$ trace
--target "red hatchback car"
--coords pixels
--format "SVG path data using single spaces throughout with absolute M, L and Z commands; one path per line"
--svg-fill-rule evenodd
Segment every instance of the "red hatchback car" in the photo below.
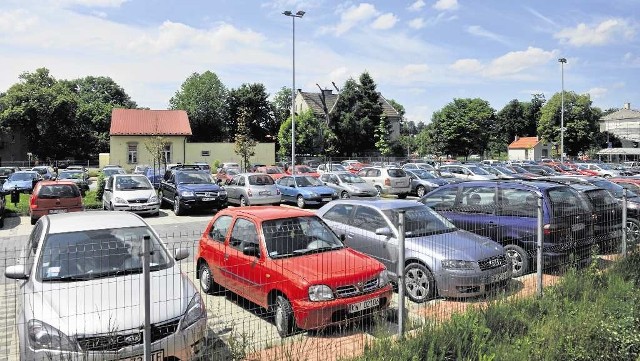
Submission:
M 36 185 L 30 197 L 29 212 L 31 224 L 35 224 L 39 218 L 47 214 L 64 213 L 84 210 L 80 189 L 73 181 L 39 181 Z
M 324 222 L 313 213 L 298 209 L 268 206 L 260 207 L 228 208 L 217 213 L 208 225 L 201 238 L 196 256 L 197 274 L 202 290 L 211 294 L 221 286 L 266 309 L 272 313 L 277 330 L 281 337 L 291 335 L 298 328 L 306 330 L 319 328 L 388 308 L 393 292 L 384 265 L 370 257 L 346 247 Z

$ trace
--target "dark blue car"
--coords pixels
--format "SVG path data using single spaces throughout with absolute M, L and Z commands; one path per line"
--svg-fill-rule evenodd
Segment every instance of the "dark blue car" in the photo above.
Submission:
M 512 262 L 514 278 L 529 272 L 535 259 L 537 242 L 537 199 L 542 196 L 543 224 L 543 267 L 558 265 L 569 261 L 569 255 L 573 254 L 579 259 L 588 258 L 591 245 L 594 243 L 592 213 L 589 204 L 576 190 L 569 186 L 552 182 L 516 180 L 512 181 L 472 181 L 442 186 L 428 194 L 420 200 L 449 219 L 458 227 L 490 238 L 503 245 Z

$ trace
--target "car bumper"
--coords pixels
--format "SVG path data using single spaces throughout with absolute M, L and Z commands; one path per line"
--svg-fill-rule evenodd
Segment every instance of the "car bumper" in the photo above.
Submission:
M 52 214 L 64 213 L 73 212 L 79 212 L 84 210 L 84 207 L 74 207 L 72 208 L 50 209 L 31 209 L 30 213 L 31 217 L 31 218 L 38 219 L 43 216 L 45 215 Z
M 375 197 L 379 194 L 376 193 L 378 192 L 374 190 L 373 191 L 365 192 L 349 192 L 350 196 L 355 197 Z
M 280 195 L 276 195 L 274 196 L 253 196 L 248 198 L 249 204 L 253 205 L 277 204 L 281 202 L 281 197 Z
M 297 325 L 300 329 L 316 329 L 363 315 L 388 308 L 392 297 L 393 291 L 390 284 L 373 292 L 353 297 L 335 299 L 330 301 L 316 302 L 305 300 L 293 301 L 293 307 Z M 348 312 L 349 305 L 372 299 L 379 299 L 380 301 L 378 306 L 353 313 Z
M 505 286 L 512 276 L 512 265 L 509 261 L 505 265 L 484 271 L 443 270 L 435 276 L 438 287 L 438 292 L 440 296 L 450 298 L 458 298 L 471 297 L 483 295 L 489 291 L 497 288 Z
M 192 198 L 190 199 L 180 198 L 180 205 L 185 209 L 212 209 L 216 208 L 217 209 L 221 208 L 226 207 L 227 203 L 227 197 L 222 198 L 218 197 L 213 197 L 209 200 L 197 199 Z
M 382 189 L 382 193 L 385 194 L 397 195 L 400 194 L 406 194 L 410 193 L 411 188 L 409 187 L 393 187 L 383 186 Z
M 190 360 L 204 352 L 206 341 L 206 325 L 207 319 L 204 317 L 186 329 L 181 331 L 177 331 L 171 335 L 155 342 L 151 344 L 152 355 L 161 350 L 163 350 L 163 359 L 169 359 Z M 21 348 L 21 360 L 39 361 L 60 360 L 86 361 L 111 360 L 117 360 L 126 359 L 138 356 L 142 360 L 142 356 L 144 352 L 142 343 L 134 346 L 125 347 L 116 352 L 98 351 L 76 352 L 64 352 L 53 350 L 33 350 L 31 347 Z
M 323 205 L 331 201 L 332 200 L 337 199 L 337 197 L 329 196 L 331 197 L 318 197 L 308 198 L 304 198 L 306 204 L 313 205 Z
M 147 203 L 145 204 L 127 204 L 129 205 L 115 204 L 114 206 L 114 210 L 119 211 L 127 211 L 138 214 L 154 214 L 159 212 L 160 207 L 160 203 Z

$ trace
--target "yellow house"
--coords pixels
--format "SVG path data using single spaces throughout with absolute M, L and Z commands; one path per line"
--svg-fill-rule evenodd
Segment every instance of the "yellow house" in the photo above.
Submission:
M 234 143 L 188 143 L 187 139 L 192 133 L 187 113 L 181 110 L 113 109 L 112 113 L 110 133 L 110 151 L 108 159 L 100 158 L 100 168 L 107 164 L 119 165 L 126 169 L 131 170 L 137 165 L 152 165 L 154 161 L 152 140 L 157 137 L 162 137 L 164 146 L 161 152 L 167 163 L 185 163 L 204 162 L 212 166 L 216 160 L 222 162 L 234 162 L 241 163 L 241 157 L 234 153 Z M 250 159 L 251 163 L 275 164 L 275 143 L 258 143 L 255 148 L 255 156 Z

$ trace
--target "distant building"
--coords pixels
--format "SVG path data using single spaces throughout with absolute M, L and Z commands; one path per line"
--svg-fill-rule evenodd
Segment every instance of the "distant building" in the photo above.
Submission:
M 310 92 L 304 92 L 300 89 L 297 89 L 295 101 L 295 111 L 299 114 L 311 109 L 316 117 L 324 120 L 328 114 L 332 113 L 339 98 L 340 94 L 334 94 L 332 90 L 326 89 L 321 92 L 316 93 Z M 379 93 L 379 101 L 382 105 L 383 113 L 387 118 L 391 127 L 390 139 L 395 140 L 399 138 L 401 122 L 402 118 L 399 112 L 393 108 L 389 102 Z
M 508 160 L 529 160 L 538 161 L 544 158 L 548 158 L 552 153 L 552 144 L 548 143 L 544 143 L 537 137 L 522 137 L 516 136 L 514 141 L 508 146 Z
M 599 120 L 601 132 L 608 132 L 615 135 L 622 140 L 622 148 L 634 148 L 640 140 L 640 111 L 631 109 L 631 103 L 625 103 L 622 109 L 602 117 Z

